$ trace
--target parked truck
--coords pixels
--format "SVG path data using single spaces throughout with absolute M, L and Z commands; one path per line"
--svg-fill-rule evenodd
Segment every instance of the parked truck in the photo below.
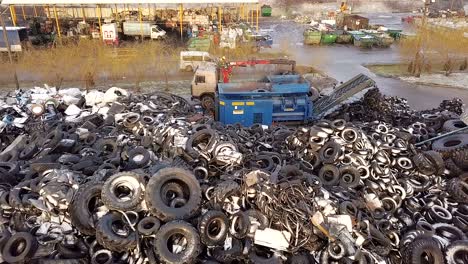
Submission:
M 120 40 L 119 36 L 118 27 L 117 23 L 109 23 L 107 24 L 103 24 L 102 27 L 102 35 L 104 43 L 110 45 L 119 45 Z
M 142 36 L 144 37 L 142 38 L 158 39 L 162 39 L 166 37 L 166 33 L 167 32 L 162 29 L 156 24 L 152 22 L 148 22 L 130 21 L 125 21 L 127 22 L 123 22 L 123 35 L 138 38 Z
M 6 27 L 8 42 L 12 52 L 19 52 L 23 51 L 24 48 L 28 41 L 28 32 L 26 27 Z M 5 39 L 3 29 L 4 28 L 0 27 L 0 52 L 8 52 L 8 47 Z

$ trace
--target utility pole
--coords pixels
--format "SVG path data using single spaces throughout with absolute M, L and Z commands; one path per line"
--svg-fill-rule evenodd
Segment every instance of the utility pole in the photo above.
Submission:
M 19 89 L 19 83 L 16 70 L 16 67 L 13 61 L 12 53 L 10 44 L 9 43 L 7 31 L 3 18 L 3 13 L 7 10 L 2 10 L 4 11 L 0 12 L 0 23 L 2 27 L 3 36 L 5 43 L 6 44 L 8 53 L 9 61 L 12 66 L 14 70 L 14 77 L 15 81 L 16 89 Z M 0 3 L 1 5 L 1 0 Z

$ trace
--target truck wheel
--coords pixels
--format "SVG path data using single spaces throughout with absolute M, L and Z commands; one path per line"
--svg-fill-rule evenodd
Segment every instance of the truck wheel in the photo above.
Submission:
M 185 71 L 190 72 L 194 71 L 193 70 L 193 67 L 189 65 L 190 66 L 187 66 L 185 67 Z
M 203 95 L 201 98 L 201 104 L 204 109 L 208 111 L 214 111 L 215 107 L 215 103 L 213 95 Z

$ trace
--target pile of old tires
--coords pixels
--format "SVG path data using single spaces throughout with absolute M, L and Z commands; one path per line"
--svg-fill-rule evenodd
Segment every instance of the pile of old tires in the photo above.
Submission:
M 361 101 L 345 107 L 347 116 L 340 110 L 330 117 L 305 127 L 223 125 L 206 116 L 196 114 L 185 99 L 169 94 L 125 95 L 115 88 L 104 100 L 88 94 L 74 101 L 73 117 L 68 104 L 55 97 L 56 103 L 40 103 L 41 96 L 22 96 L 16 105 L 4 108 L 3 114 L 8 117 L 2 126 L 0 156 L 0 240 L 1 260 L 7 263 L 341 263 L 468 263 L 468 133 L 459 133 L 416 148 L 414 143 L 443 132 L 461 128 L 457 103 L 445 102 L 440 108 L 422 112 L 412 111 L 398 98 L 380 104 L 375 90 Z M 384 118 L 387 122 L 371 117 L 378 111 L 391 112 L 405 118 Z M 357 110 L 368 104 L 371 111 L 366 114 Z M 360 115 L 366 122 L 356 121 Z

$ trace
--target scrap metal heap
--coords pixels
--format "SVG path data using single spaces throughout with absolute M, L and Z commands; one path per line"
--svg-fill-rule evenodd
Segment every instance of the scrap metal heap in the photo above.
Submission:
M 468 252 L 468 134 L 455 134 L 417 149 L 413 144 L 431 135 L 463 126 L 457 118 L 462 111 L 458 101 L 445 102 L 440 108 L 422 112 L 412 111 L 403 99 L 395 98 L 383 101 L 377 90 L 370 91 L 363 100 L 346 106 L 313 125 L 299 128 L 225 125 L 194 112 L 189 103 L 180 97 L 160 92 L 135 96 L 120 88 L 83 93 L 77 89 L 56 90 L 47 86 L 5 97 L 2 107 L 0 168 L 1 258 L 8 263 L 314 263 L 419 263 L 426 258 L 436 263 L 466 263 Z

